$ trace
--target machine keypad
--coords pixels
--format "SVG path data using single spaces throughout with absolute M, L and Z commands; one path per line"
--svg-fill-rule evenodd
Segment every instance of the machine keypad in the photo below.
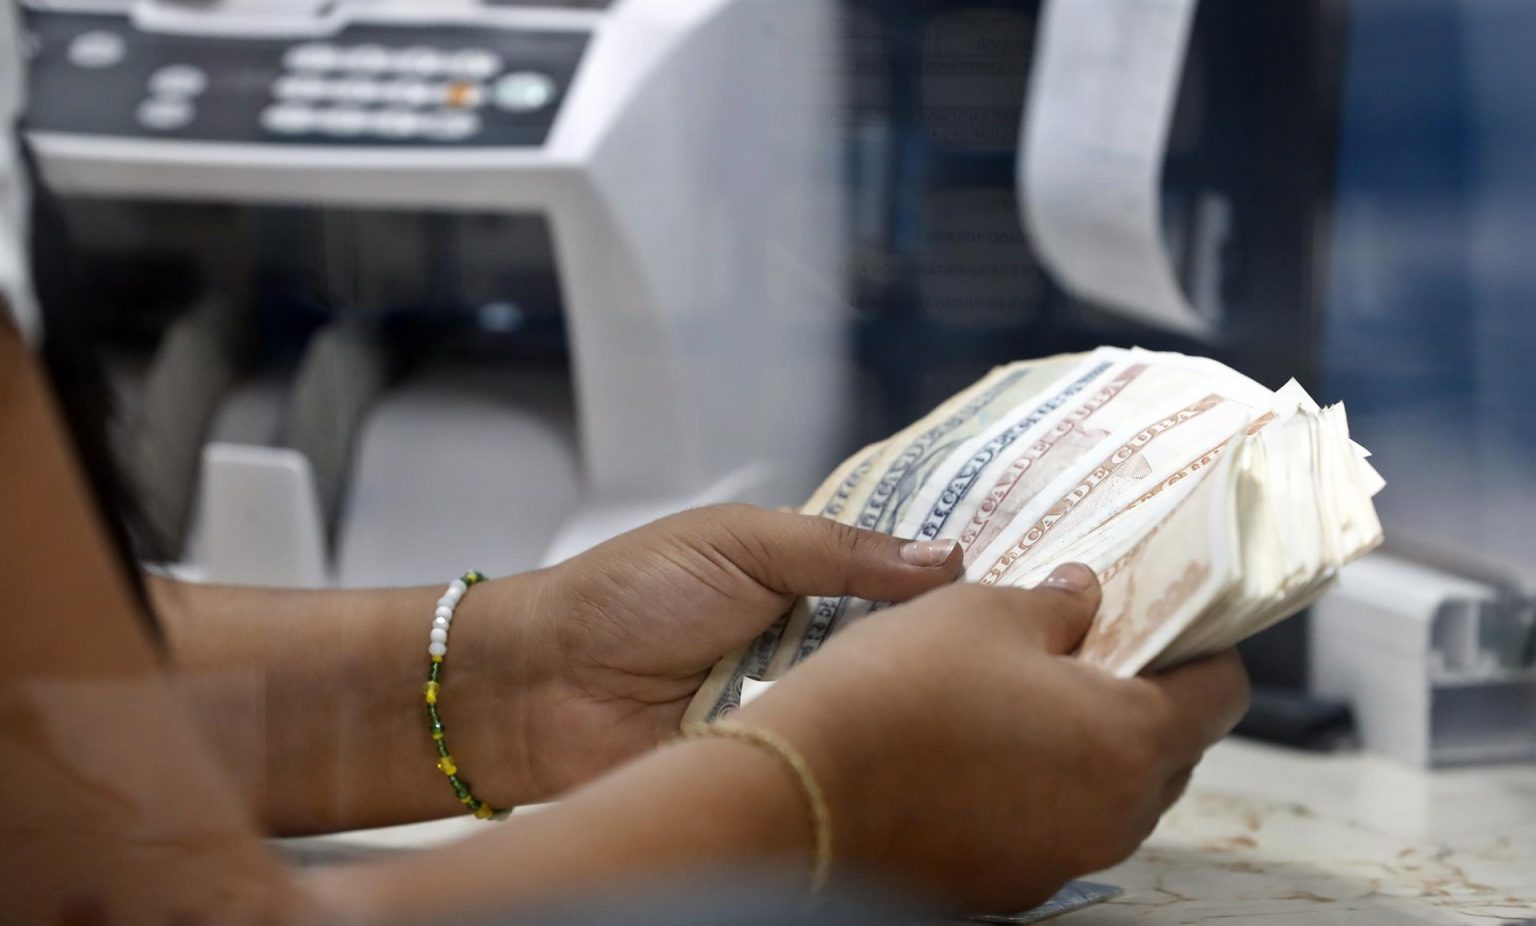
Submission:
M 347 47 L 314 43 L 294 49 L 284 60 L 291 71 L 273 83 L 274 104 L 263 116 L 263 126 L 275 134 L 289 136 L 317 133 L 346 139 L 363 135 L 396 140 L 419 138 L 452 142 L 472 138 L 484 128 L 483 118 L 474 114 L 493 96 L 497 107 L 511 113 L 532 113 L 551 104 L 559 90 L 550 76 L 534 71 L 513 71 L 487 86 L 505 68 L 502 57 L 484 48 L 446 52 L 423 45 L 397 49 L 375 44 Z M 378 110 L 356 110 L 376 104 L 394 108 Z M 327 108 L 304 109 L 304 103 Z
M 28 129 L 205 140 L 317 144 L 536 145 L 544 142 L 589 41 L 587 32 L 573 31 L 374 25 L 347 27 L 330 40 L 237 39 L 142 33 L 123 16 L 32 11 L 27 16 L 41 51 L 33 62 L 34 104 L 28 119 Z
M 389 74 L 476 80 L 487 80 L 499 74 L 505 67 L 502 57 L 489 49 L 475 48 L 448 50 L 425 46 L 393 48 L 375 44 L 347 47 L 324 43 L 309 43 L 292 49 L 285 55 L 284 66 L 293 71 L 321 73 L 340 71 L 373 74 Z

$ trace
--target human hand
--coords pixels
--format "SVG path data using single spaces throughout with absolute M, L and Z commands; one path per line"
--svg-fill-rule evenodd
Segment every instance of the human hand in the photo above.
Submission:
M 559 794 L 674 736 L 689 701 L 718 659 L 756 637 L 803 595 L 850 595 L 899 602 L 954 581 L 964 569 L 958 549 L 948 542 L 912 545 L 884 534 L 859 530 L 830 520 L 734 504 L 691 510 L 633 531 L 548 570 L 519 578 L 509 602 L 488 595 L 477 604 L 525 616 L 497 650 L 510 653 L 522 669 L 507 675 L 527 689 L 515 702 L 512 729 L 524 746 L 519 752 L 526 783 L 541 797 Z
M 1155 676 L 1123 680 L 1070 658 L 1099 605 L 1098 582 L 1084 566 L 1068 566 L 1034 591 L 965 585 L 944 589 L 849 628 L 736 718 L 775 731 L 801 750 L 820 781 L 831 809 L 836 867 L 859 869 L 924 889 L 971 911 L 1022 909 L 1045 900 L 1069 878 L 1110 866 L 1126 857 L 1150 834 L 1160 816 L 1178 798 L 1203 751 L 1228 732 L 1247 708 L 1247 679 L 1236 653 L 1226 653 Z

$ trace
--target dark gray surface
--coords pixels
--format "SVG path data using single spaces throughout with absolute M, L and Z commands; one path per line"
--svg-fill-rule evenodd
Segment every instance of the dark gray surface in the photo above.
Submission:
M 480 48 L 498 53 L 506 63 L 503 72 L 536 71 L 553 79 L 558 89 L 554 101 L 534 113 L 512 113 L 488 104 L 479 111 L 485 127 L 473 138 L 444 142 L 418 138 L 403 142 L 364 137 L 338 138 L 319 135 L 277 136 L 262 129 L 260 115 L 274 101 L 273 84 L 288 72 L 283 57 L 292 47 L 313 43 L 311 38 L 238 38 L 150 33 L 136 30 L 127 16 L 30 11 L 25 24 L 36 40 L 36 53 L 30 67 L 30 106 L 24 122 L 25 129 L 118 137 L 348 147 L 426 146 L 431 147 L 536 147 L 545 143 L 590 39 L 586 31 L 518 30 L 488 28 L 352 25 L 323 41 L 341 48 L 376 44 L 394 51 L 429 46 L 448 53 Z M 140 125 L 136 112 L 148 97 L 149 78 L 163 66 L 189 64 L 209 74 L 209 88 L 195 99 L 196 115 L 184 128 L 154 132 Z M 100 69 L 79 68 L 69 60 L 69 46 L 80 35 L 99 31 L 115 34 L 126 42 L 126 55 L 118 65 Z

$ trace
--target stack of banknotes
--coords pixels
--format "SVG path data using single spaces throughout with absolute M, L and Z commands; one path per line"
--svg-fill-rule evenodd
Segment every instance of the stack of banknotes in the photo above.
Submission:
M 964 548 L 965 581 L 1002 586 L 1034 587 L 1062 562 L 1082 562 L 1099 573 L 1103 603 L 1077 655 L 1125 678 L 1224 649 L 1308 606 L 1326 590 L 1342 565 L 1379 545 L 1383 533 L 1371 499 L 1385 486 L 1364 449 L 1350 439 L 1343 406 L 1321 407 L 1294 381 L 1273 392 L 1216 361 L 1177 354 L 1103 348 L 1088 354 L 1059 356 L 1000 367 L 905 430 L 852 456 L 827 479 L 802 510 L 866 529 L 917 539 L 954 539 Z M 759 639 L 719 662 L 690 707 L 688 720 L 714 719 L 738 706 L 743 679 L 774 680 L 814 653 L 830 636 L 888 605 L 850 597 L 802 599 Z

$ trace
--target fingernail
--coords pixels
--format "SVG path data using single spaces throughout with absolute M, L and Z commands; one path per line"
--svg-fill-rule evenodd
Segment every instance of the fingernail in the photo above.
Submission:
M 941 566 L 945 564 L 958 546 L 956 540 L 942 540 L 919 541 L 910 542 L 903 546 L 900 552 L 901 559 L 909 565 L 928 568 Z
M 1051 588 L 1074 592 L 1082 592 L 1088 590 L 1095 581 L 1094 573 L 1086 566 L 1076 563 L 1068 563 L 1057 567 L 1049 577 L 1041 583 L 1041 588 Z

